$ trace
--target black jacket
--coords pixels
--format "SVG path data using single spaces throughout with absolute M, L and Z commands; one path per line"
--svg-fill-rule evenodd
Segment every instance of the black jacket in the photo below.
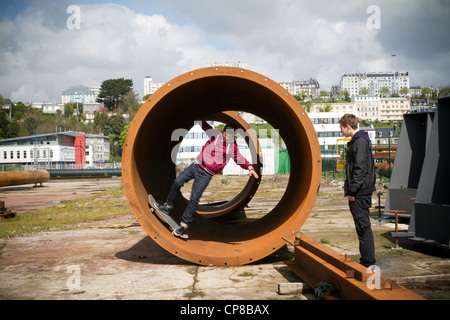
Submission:
M 366 196 L 371 195 L 372 192 L 376 190 L 375 186 L 376 178 L 374 163 L 370 145 L 370 139 L 368 135 L 365 131 L 358 131 L 347 144 L 346 174 L 346 178 L 344 186 L 345 196 Z

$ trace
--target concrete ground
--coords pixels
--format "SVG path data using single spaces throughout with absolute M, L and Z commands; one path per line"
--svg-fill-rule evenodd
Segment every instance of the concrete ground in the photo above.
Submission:
M 208 267 L 195 265 L 175 257 L 157 245 L 136 222 L 129 209 L 124 209 L 124 214 L 113 222 L 105 221 L 104 227 L 59 231 L 50 231 L 0 240 L 3 245 L 0 261 L 0 299 L 48 299 L 52 300 L 101 299 L 112 299 L 207 300 L 301 300 L 314 299 L 313 293 L 278 295 L 278 283 L 297 282 L 301 280 L 284 265 L 283 261 L 292 249 L 288 246 L 268 257 L 250 265 L 234 267 Z M 421 276 L 435 276 L 450 273 L 449 251 L 403 240 L 399 243 L 403 250 L 391 250 L 393 243 L 390 234 L 394 227 L 393 223 L 379 222 L 374 218 L 373 223 L 378 264 L 384 277 L 405 279 Z M 342 186 L 337 182 L 331 181 L 322 183 L 318 199 L 313 210 L 301 231 L 313 238 L 326 243 L 335 250 L 358 261 L 358 243 L 352 220 L 345 200 L 342 196 Z M 94 195 L 121 185 L 121 180 L 97 180 L 50 181 L 41 188 L 34 188 L 30 185 L 0 188 L 0 199 L 4 201 L 8 209 L 21 214 L 63 201 Z M 421 285 L 416 282 L 409 288 L 430 299 L 450 299 L 448 280 L 438 284 L 427 281 Z M 272 206 L 274 200 L 261 193 L 256 194 L 246 210 L 248 214 Z M 407 230 L 407 225 L 402 223 L 401 230 Z

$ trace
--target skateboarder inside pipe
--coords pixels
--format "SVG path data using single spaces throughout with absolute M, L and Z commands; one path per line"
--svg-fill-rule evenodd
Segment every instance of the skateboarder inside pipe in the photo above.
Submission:
M 201 124 L 209 139 L 196 159 L 189 167 L 182 171 L 174 181 L 171 187 L 165 203 L 163 204 L 158 204 L 156 209 L 170 214 L 173 209 L 175 201 L 181 187 L 187 182 L 194 179 L 194 182 L 192 187 L 190 200 L 183 213 L 180 225 L 171 233 L 174 235 L 184 239 L 188 239 L 187 230 L 189 225 L 193 220 L 200 198 L 214 175 L 221 172 L 231 157 L 240 166 L 244 169 L 249 170 L 249 174 L 257 180 L 259 177 L 250 162 L 245 159 L 239 152 L 235 139 L 235 135 L 237 128 L 234 124 L 226 124 L 222 131 L 212 128 L 206 121 L 202 121 Z

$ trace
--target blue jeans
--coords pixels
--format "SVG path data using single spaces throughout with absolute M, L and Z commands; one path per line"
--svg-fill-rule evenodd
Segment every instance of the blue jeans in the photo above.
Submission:
M 170 189 L 167 199 L 167 203 L 170 205 L 174 205 L 177 196 L 181 187 L 187 182 L 194 179 L 194 182 L 192 187 L 190 200 L 182 215 L 182 221 L 187 225 L 193 221 L 194 215 L 200 199 L 204 191 L 209 184 L 212 176 L 203 169 L 199 164 L 193 163 L 189 167 L 182 171 L 179 175 L 175 180 Z

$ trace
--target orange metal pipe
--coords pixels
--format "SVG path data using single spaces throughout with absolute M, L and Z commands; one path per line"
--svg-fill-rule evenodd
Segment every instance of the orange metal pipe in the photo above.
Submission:
M 162 247 L 180 258 L 202 265 L 242 265 L 256 261 L 269 255 L 285 244 L 284 239 L 299 231 L 309 215 L 316 199 L 321 177 L 321 159 L 319 143 L 313 126 L 308 116 L 297 100 L 278 84 L 265 76 L 245 69 L 226 67 L 211 67 L 192 71 L 179 76 L 168 82 L 150 97 L 142 106 L 131 123 L 124 146 L 122 161 L 122 176 L 125 193 L 131 208 L 136 218 L 148 235 Z M 172 132 L 181 128 L 188 130 L 198 118 L 211 119 L 230 110 L 249 112 L 264 119 L 277 129 L 289 152 L 291 167 L 290 178 L 285 193 L 277 205 L 265 216 L 255 221 L 236 225 L 223 224 L 198 214 L 189 228 L 189 241 L 174 237 L 168 228 L 151 212 L 148 202 L 148 194 L 152 194 L 159 200 L 164 200 L 177 173 L 171 155 L 179 141 L 172 141 Z M 185 199 L 179 196 L 173 215 L 178 222 L 184 207 Z M 243 198 L 242 203 L 248 202 L 252 196 L 251 192 Z M 233 206 L 229 202 L 225 207 Z
M 0 172 L 0 187 L 18 185 L 28 184 L 41 183 L 49 181 L 50 175 L 48 171 L 44 170 L 38 170 L 36 171 L 12 171 Z

